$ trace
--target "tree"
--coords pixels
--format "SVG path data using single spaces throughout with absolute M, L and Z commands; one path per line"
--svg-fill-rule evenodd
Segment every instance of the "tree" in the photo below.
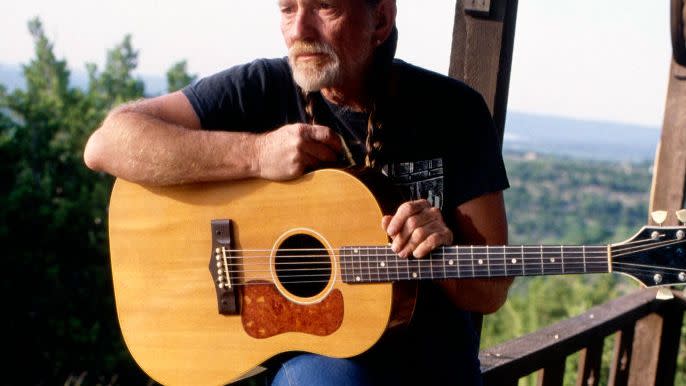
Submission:
M 70 375 L 87 373 L 104 381 L 116 373 L 141 378 L 142 374 L 123 347 L 114 309 L 107 255 L 105 223 L 107 200 L 112 180 L 104 174 L 95 174 L 85 168 L 82 159 L 83 149 L 88 136 L 114 104 L 143 96 L 143 83 L 133 79 L 130 72 L 135 69 L 137 53 L 132 49 L 129 38 L 109 52 L 105 71 L 98 77 L 94 68 L 88 92 L 69 87 L 69 73 L 66 62 L 55 57 L 52 44 L 46 36 L 40 20 L 34 18 L 28 24 L 35 48 L 35 56 L 23 69 L 27 89 L 7 93 L 3 88 L 0 93 L 0 155 L 3 161 L 0 167 L 0 232 L 3 242 L 4 267 L 3 292 L 11 295 L 6 309 L 10 311 L 10 347 L 23 348 L 9 357 L 19 362 L 10 368 L 23 368 L 30 362 L 34 371 L 24 374 L 7 373 L 5 379 L 16 376 L 21 384 L 63 383 Z
M 167 78 L 167 88 L 169 92 L 177 91 L 190 84 L 197 78 L 197 76 L 188 74 L 187 69 L 187 62 L 184 60 L 176 63 L 168 70 L 166 74 Z

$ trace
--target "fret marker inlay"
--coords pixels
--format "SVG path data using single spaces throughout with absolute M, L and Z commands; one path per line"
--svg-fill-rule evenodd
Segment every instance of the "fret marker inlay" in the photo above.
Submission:
M 517 259 L 514 258 L 511 260 L 512 264 L 516 264 L 517 263 Z
M 412 276 L 413 278 L 417 278 L 418 274 L 416 272 L 412 272 Z
M 478 262 L 479 265 L 483 265 L 483 260 L 481 259 L 479 259 Z
M 454 260 L 450 259 L 452 260 L 449 260 L 449 265 L 454 265 Z

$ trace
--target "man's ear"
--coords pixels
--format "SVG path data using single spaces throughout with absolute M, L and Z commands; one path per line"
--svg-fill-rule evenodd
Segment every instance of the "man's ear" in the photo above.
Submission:
M 396 0 L 381 0 L 377 6 L 375 12 L 375 22 L 374 41 L 381 45 L 389 36 L 395 24 L 396 14 L 397 13 Z

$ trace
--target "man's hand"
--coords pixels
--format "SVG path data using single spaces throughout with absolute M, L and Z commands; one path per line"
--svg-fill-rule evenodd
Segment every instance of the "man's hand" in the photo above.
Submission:
M 392 239 L 391 249 L 400 256 L 405 258 L 411 255 L 415 257 L 423 257 L 437 247 L 451 244 L 453 240 L 453 233 L 446 225 L 439 209 L 434 207 L 426 200 L 417 200 L 403 203 L 393 216 L 387 215 L 382 218 L 382 227 Z
M 342 144 L 339 136 L 331 129 L 325 126 L 298 123 L 287 125 L 262 135 L 256 141 L 256 150 L 258 173 L 259 177 L 274 180 L 286 180 L 295 178 L 300 176 L 310 169 L 324 162 L 335 162 L 342 151 Z

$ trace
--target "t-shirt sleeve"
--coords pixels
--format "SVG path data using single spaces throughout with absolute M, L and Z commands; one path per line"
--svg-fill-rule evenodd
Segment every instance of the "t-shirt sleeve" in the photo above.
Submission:
M 266 107 L 274 97 L 276 85 L 271 81 L 275 65 L 267 60 L 257 60 L 250 63 L 236 66 L 202 79 L 184 88 L 183 93 L 188 99 L 199 118 L 203 128 L 209 130 L 258 131 L 262 123 L 258 120 L 264 116 Z
M 464 105 L 463 114 L 469 118 L 458 129 L 460 133 L 452 144 L 456 147 L 447 156 L 449 162 L 447 166 L 454 175 L 451 178 L 453 186 L 449 186 L 454 205 L 457 206 L 485 194 L 504 190 L 508 188 L 509 184 L 502 154 L 501 140 L 496 131 L 495 125 L 485 102 L 481 96 L 476 91 L 470 90 L 470 96 Z

